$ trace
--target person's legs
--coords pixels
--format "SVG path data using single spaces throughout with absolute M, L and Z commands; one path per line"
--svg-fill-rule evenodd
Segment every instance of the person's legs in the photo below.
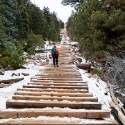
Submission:
M 58 56 L 56 56 L 56 65 L 58 68 Z
M 55 63 L 56 59 L 54 55 L 53 58 L 53 64 L 55 68 Z

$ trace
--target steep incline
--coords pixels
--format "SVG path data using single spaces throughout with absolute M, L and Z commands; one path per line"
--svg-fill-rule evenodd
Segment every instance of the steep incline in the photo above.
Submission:
M 14 95 L 13 95 L 12 99 L 8 100 L 7 99 L 6 105 L 7 109 L 5 110 L 1 110 L 0 113 L 0 119 L 1 117 L 0 125 L 38 125 L 45 124 L 43 125 L 58 124 L 62 124 L 71 125 L 75 124 L 88 125 L 118 125 L 116 121 L 113 120 L 105 120 L 105 118 L 109 118 L 110 119 L 110 111 L 101 109 L 102 104 L 98 102 L 98 98 L 94 97 L 92 93 L 89 93 L 89 89 L 87 83 L 83 81 L 82 77 L 77 68 L 75 65 L 70 63 L 73 60 L 70 56 L 71 52 L 69 51 L 70 47 L 68 44 L 65 43 L 61 45 L 60 53 L 61 52 L 59 59 L 59 67 L 55 68 L 53 67 L 52 62 L 42 70 L 35 76 L 31 78 L 30 82 L 25 85 L 21 88 L 18 88 Z

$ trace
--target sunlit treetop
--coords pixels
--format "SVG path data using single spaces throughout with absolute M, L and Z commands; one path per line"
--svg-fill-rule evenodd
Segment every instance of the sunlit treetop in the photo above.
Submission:
M 87 0 L 62 0 L 62 3 L 64 6 L 68 5 L 72 6 L 76 6 L 81 4 Z
M 116 8 L 121 8 L 121 10 L 125 12 L 125 0 L 98 0 L 101 4 L 102 5 L 106 7 L 107 8 L 111 8 L 109 7 L 114 6 Z M 84 2 L 87 2 L 89 0 L 62 0 L 62 5 L 66 6 L 69 5 L 73 7 L 76 7 L 80 5 Z

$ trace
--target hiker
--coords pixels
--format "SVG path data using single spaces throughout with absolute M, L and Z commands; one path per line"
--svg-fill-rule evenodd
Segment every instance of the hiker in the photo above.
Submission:
M 52 54 L 54 68 L 57 67 L 58 67 L 58 58 L 60 53 L 58 49 L 55 44 L 54 42 L 53 47 L 51 50 L 51 56 Z

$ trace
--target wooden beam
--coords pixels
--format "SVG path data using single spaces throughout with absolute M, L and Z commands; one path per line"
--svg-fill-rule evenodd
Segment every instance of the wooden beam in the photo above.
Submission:
M 17 109 L 11 110 L 7 109 L 5 110 L 1 110 L 0 113 L 0 117 L 1 119 L 5 119 L 14 118 L 12 119 L 21 118 L 30 118 L 36 116 L 34 117 L 45 116 L 49 116 L 54 117 L 52 116 L 65 117 L 69 117 L 82 118 L 87 119 L 94 118 L 98 119 L 105 118 L 110 118 L 110 111 L 108 110 L 82 110 L 84 111 L 75 110 L 75 109 L 71 111 L 72 110 L 67 110 L 69 111 L 62 109 L 48 109 L 50 110 L 46 109 Z
M 73 81 L 71 80 L 77 81 L 75 80 L 79 81 L 82 81 L 82 78 L 74 78 L 76 77 L 68 78 L 63 78 L 65 77 L 61 78 L 47 78 L 49 77 L 45 78 L 39 77 L 41 78 L 34 78 L 36 79 L 32 78 L 30 79 L 35 80 L 63 80 L 67 81 L 65 80 L 69 81 L 67 80 Z
M 53 82 L 54 81 L 54 83 L 85 83 L 87 82 L 81 81 L 65 81 L 52 80 L 43 80 L 31 79 L 31 82 Z
M 51 92 L 31 92 L 27 91 L 29 92 L 25 91 L 17 91 L 13 94 L 18 95 L 28 95 L 39 96 L 44 95 L 57 96 L 63 96 L 76 97 L 91 97 L 94 95 L 91 93 L 65 93 Z
M 55 77 L 62 78 L 70 78 L 70 79 L 74 77 L 75 78 L 83 78 L 79 75 L 70 75 L 64 74 L 66 75 L 56 74 L 50 74 L 46 75 L 45 73 L 45 75 L 43 74 L 39 76 L 34 76 L 30 79 L 44 78 L 57 78 Z
M 50 83 L 36 82 L 29 82 L 26 84 L 31 85 L 29 84 L 36 85 L 43 85 L 43 86 L 47 85 L 52 86 L 50 85 L 55 86 L 65 86 L 63 85 L 68 86 L 89 86 L 85 83 Z
M 86 93 L 89 91 L 86 89 L 46 89 L 32 88 L 19 88 L 16 90 L 21 91 L 26 91 L 39 92 L 46 92 L 44 91 L 49 92 L 59 92 L 72 93 L 72 92 L 77 93 Z
M 44 88 L 42 89 L 46 88 L 50 88 L 55 89 L 53 88 L 60 89 L 88 89 L 88 86 L 50 86 L 52 87 L 48 86 L 36 85 L 23 85 L 24 88 Z
M 73 68 L 67 69 L 69 68 L 65 68 L 61 67 L 63 68 L 59 67 L 57 70 L 61 72 L 78 72 L 77 69 L 78 68 Z M 44 68 L 44 71 L 51 71 L 49 72 L 53 71 L 53 68 Z M 55 70 L 56 70 L 56 69 L 55 68 Z
M 21 100 L 53 100 L 64 101 L 62 100 L 74 101 L 89 102 L 98 102 L 98 98 L 96 97 L 59 97 L 45 96 L 32 96 L 28 95 L 30 96 L 24 95 L 16 95 L 12 96 L 12 99 Z
M 6 107 L 9 108 L 38 108 L 53 107 L 58 107 L 62 108 L 67 107 L 75 109 L 84 109 L 82 108 L 87 109 L 101 109 L 102 104 L 98 102 L 81 102 L 83 103 L 79 102 L 74 102 L 76 103 L 72 102 L 65 102 L 49 101 L 45 102 L 47 101 L 27 101 L 23 100 L 25 101 L 21 100 L 7 100 L 6 103 Z
M 47 74 L 56 74 L 54 73 L 58 74 L 75 74 L 73 75 L 77 74 L 81 75 L 78 71 L 74 70 L 75 71 L 68 71 L 62 70 L 64 71 L 58 71 L 58 68 L 56 68 L 56 69 L 52 71 L 48 71 L 44 70 L 39 73 L 40 74 L 46 73 Z M 65 72 L 66 72 L 67 73 L 65 73 Z
M 9 84 L 16 82 L 18 82 L 24 79 L 25 78 L 12 78 L 12 79 L 0 80 L 0 83 L 6 83 L 4 84 L 9 83 L 11 83 Z
M 59 74 L 63 75 L 67 75 L 65 74 L 70 75 L 82 75 L 78 72 L 64 72 L 52 71 L 54 72 L 50 71 L 52 72 L 45 72 L 44 75 L 45 74 L 49 75 L 47 74 L 51 75 L 58 74 L 59 76 Z M 43 73 L 44 72 L 42 71 L 38 73 L 37 72 L 36 76 L 41 76 Z
M 78 83 L 76 82 L 81 83 L 86 83 L 84 82 L 83 82 L 81 78 L 80 79 L 78 78 L 69 78 L 71 79 L 67 78 L 69 79 L 63 78 L 53 78 L 55 79 L 51 78 L 46 78 L 48 79 L 44 78 L 46 79 L 42 78 L 44 79 L 39 78 L 41 79 L 37 78 L 39 79 L 31 79 L 31 82 L 51 82 L 55 81 L 53 82 L 58 81 L 58 83 L 63 82 L 65 82 L 70 83 L 68 82 L 72 83 L 70 82 L 75 83 L 73 82 Z
M 45 119 L 39 119 L 41 120 L 37 119 L 37 120 L 32 118 L 30 119 L 26 118 L 28 119 L 21 119 L 13 120 L 9 120 L 5 121 L 5 120 L 0 121 L 0 125 L 75 125 L 73 124 L 79 125 L 77 124 L 84 125 L 118 125 L 118 123 L 114 120 L 107 120 L 109 121 L 103 120 L 97 120 L 99 121 L 91 120 L 85 120 L 87 121 L 83 120 L 85 121 L 81 120 L 71 120 L 71 118 L 69 123 L 69 120 L 64 120 L 60 119 L 62 120 L 58 119 L 58 120 L 53 119 L 53 120 L 49 118 L 44 120 Z

